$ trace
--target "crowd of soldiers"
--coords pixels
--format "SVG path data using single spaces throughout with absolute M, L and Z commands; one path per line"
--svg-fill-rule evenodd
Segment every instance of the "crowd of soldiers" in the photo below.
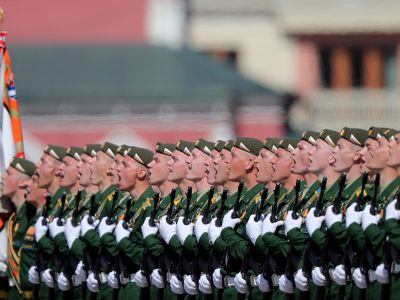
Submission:
M 372 127 L 368 130 L 344 127 L 340 132 L 326 129 L 320 132 L 306 131 L 299 138 L 267 138 L 264 142 L 247 137 L 213 143 L 200 138 L 194 143 L 182 140 L 174 144 L 157 143 L 155 151 L 133 146 L 118 146 L 108 142 L 101 145 L 89 144 L 83 148 L 48 145 L 37 164 L 15 157 L 3 176 L 2 194 L 10 198 L 16 209 L 7 221 L 8 247 L 6 268 L 7 282 L 2 285 L 2 296 L 14 299 L 192 299 L 396 299 L 400 288 L 400 263 L 398 253 L 400 246 L 400 200 L 397 196 L 400 185 L 400 132 L 392 129 Z

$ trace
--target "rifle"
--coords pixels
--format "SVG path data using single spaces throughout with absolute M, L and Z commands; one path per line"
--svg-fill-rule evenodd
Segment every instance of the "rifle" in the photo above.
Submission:
M 69 249 L 67 248 L 64 261 L 63 272 L 65 276 L 68 280 L 71 286 L 71 288 L 73 287 L 72 283 L 73 269 L 73 261 L 72 261 Z M 72 214 L 71 222 L 72 226 L 76 227 L 79 225 L 77 220 L 79 211 L 79 205 L 81 198 L 82 194 L 82 190 L 78 190 L 78 191 L 75 198 L 75 208 Z M 71 295 L 71 289 L 67 291 L 62 291 L 62 299 L 65 300 Z
M 167 255 L 166 250 L 167 250 L 167 246 L 165 242 L 160 238 L 162 242 L 162 249 L 159 257 L 158 264 L 160 271 L 162 278 L 163 276 L 164 284 L 166 284 L 167 280 L 166 281 L 167 269 L 165 259 Z M 170 195 L 169 194 L 170 200 L 170 204 L 168 208 L 166 216 L 166 220 L 168 224 L 173 224 L 172 215 L 175 197 L 176 195 L 176 188 L 172 189 Z M 161 288 L 157 289 L 157 300 L 161 300 L 164 299 L 164 288 Z
M 299 208 L 300 210 L 300 205 L 299 200 L 300 196 L 301 182 L 298 178 L 296 181 L 295 190 L 295 202 L 293 207 L 292 216 L 293 219 L 297 219 L 299 217 L 298 212 Z
M 186 207 L 184 215 L 183 223 L 186 225 L 188 225 L 190 222 L 189 218 L 190 206 L 192 195 L 192 188 L 193 187 L 189 186 L 186 195 Z
M 366 200 L 366 197 L 364 196 L 366 184 L 368 183 L 368 179 L 369 175 L 368 172 L 364 172 L 362 177 L 362 181 L 361 190 L 359 195 L 357 198 L 357 200 L 355 210 L 357 211 L 361 211 L 364 209 Z
M 215 222 L 217 227 L 218 227 L 222 226 L 222 222 L 224 210 L 225 202 L 227 198 L 227 195 L 228 191 L 225 187 L 221 196 L 221 200 L 220 205 L 221 205 L 217 213 L 216 214 L 216 222 Z
M 272 222 L 277 222 L 278 220 L 277 213 L 278 215 L 278 204 L 280 192 L 280 185 L 279 181 L 276 185 L 274 192 L 274 201 L 273 205 L 271 209 L 271 213 L 270 220 Z
M 209 213 L 215 189 L 214 187 L 211 187 L 208 193 L 208 199 L 206 208 L 203 213 L 203 218 L 202 220 L 203 224 L 207 224 L 210 223 L 209 217 Z
M 395 208 L 398 210 L 400 210 L 400 188 L 396 196 L 396 201 Z
M 125 228 L 123 229 L 128 229 L 128 224 L 130 211 L 132 206 L 133 199 L 132 195 L 129 195 L 126 202 L 126 211 L 123 220 L 123 224 L 121 225 Z
M 36 268 L 39 275 L 39 279 L 41 273 L 44 269 L 45 265 L 45 259 L 43 253 L 38 249 L 37 248 L 36 259 Z M 51 194 L 47 192 L 46 196 L 46 200 L 45 205 L 43 208 L 41 216 L 43 217 L 42 221 L 42 225 L 46 225 L 47 223 L 46 218 L 47 220 L 48 215 L 51 198 Z M 33 287 L 33 298 L 34 300 L 38 300 L 39 298 L 40 283 L 38 284 L 34 284 Z
M 232 218 L 238 218 L 239 216 L 239 212 L 241 201 L 240 202 L 241 195 L 243 191 L 244 186 L 244 182 L 245 181 L 241 180 L 238 186 L 237 196 L 233 209 Z
M 320 187 L 320 192 L 319 197 L 316 203 L 315 208 L 314 215 L 317 217 L 321 216 L 323 214 L 322 209 L 323 211 L 324 201 L 323 199 L 326 188 L 327 182 L 327 177 L 324 176 Z
M 346 180 L 347 176 L 344 172 L 341 176 L 340 182 L 339 185 L 339 190 L 337 195 L 334 200 L 333 205 L 332 211 L 336 214 L 340 214 L 341 212 L 341 203 L 343 198 L 342 195 L 344 190 L 346 186 Z
M 96 206 L 95 201 L 96 203 L 96 198 L 95 194 L 92 194 L 90 200 L 90 204 L 89 213 L 88 222 L 89 224 L 93 224 L 94 220 L 93 219 L 96 212 L 97 207 Z
M 380 177 L 380 173 L 377 173 L 375 178 L 374 187 L 374 193 L 373 197 L 371 201 L 370 213 L 375 216 L 378 212 L 379 214 L 379 206 L 377 200 L 378 195 L 379 195 Z
M 154 227 L 155 225 L 155 219 L 158 207 L 158 205 L 160 198 L 160 194 L 156 192 L 153 199 L 154 205 L 153 209 L 151 213 L 149 222 L 150 226 Z

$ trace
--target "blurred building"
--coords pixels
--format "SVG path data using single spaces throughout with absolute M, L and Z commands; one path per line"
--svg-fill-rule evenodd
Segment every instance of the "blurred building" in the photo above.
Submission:
M 277 0 L 273 1 L 251 0 L 246 1 L 234 0 L 190 0 L 190 24 L 188 38 L 190 45 L 213 56 L 230 60 L 233 56 L 236 65 L 244 74 L 261 82 L 272 84 L 278 88 L 291 91 L 297 95 L 300 101 L 291 109 L 290 122 L 292 129 L 299 131 L 312 128 L 339 128 L 344 125 L 366 127 L 372 124 L 398 127 L 397 116 L 400 112 L 399 96 L 400 70 L 400 20 L 397 13 L 400 8 L 400 2 L 393 0 L 338 0 L 334 1 L 302 0 Z

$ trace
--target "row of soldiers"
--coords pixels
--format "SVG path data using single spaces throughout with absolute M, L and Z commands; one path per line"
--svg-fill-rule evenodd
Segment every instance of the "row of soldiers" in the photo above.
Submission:
M 397 196 L 400 184 L 400 132 L 392 129 L 372 127 L 368 130 L 344 127 L 340 132 L 326 129 L 320 132 L 306 131 L 299 138 L 267 138 L 264 142 L 247 137 L 213 143 L 200 138 L 194 143 L 182 140 L 174 144 L 157 143 L 155 152 L 143 148 L 109 143 L 88 145 L 83 148 L 48 145 L 37 165 L 27 160 L 14 158 L 3 177 L 2 191 L 15 205 L 16 211 L 8 220 L 8 253 L 6 270 L 9 284 L 8 299 L 185 299 L 381 299 L 395 299 L 400 289 L 400 262 L 398 254 L 400 247 L 400 202 Z

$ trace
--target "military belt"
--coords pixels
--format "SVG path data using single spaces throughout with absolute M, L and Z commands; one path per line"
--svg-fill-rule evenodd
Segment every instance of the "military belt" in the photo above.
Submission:
M 276 287 L 279 286 L 279 278 L 280 276 L 276 274 L 272 274 L 271 277 L 272 285 Z
M 251 275 L 249 279 L 249 281 L 250 285 L 254 288 L 255 287 L 257 287 L 257 283 L 256 279 L 257 281 L 257 276 L 255 275 Z
M 103 284 L 107 283 L 107 274 L 104 272 L 100 272 L 99 275 L 99 280 L 101 284 Z
M 169 284 L 171 279 L 171 278 L 173 274 L 169 272 L 167 272 L 166 275 L 166 280 Z
M 391 266 L 390 271 L 392 274 L 399 274 L 400 272 L 400 263 L 396 262 L 392 262 Z
M 71 282 L 72 286 L 76 287 L 81 285 L 82 281 L 80 280 L 78 276 L 74 275 L 72 275 L 71 278 Z M 55 277 L 56 281 L 57 281 L 61 273 L 55 273 Z
M 370 283 L 372 283 L 376 281 L 377 279 L 375 274 L 375 270 L 368 270 L 368 278 Z
M 119 278 L 121 285 L 125 285 L 129 283 L 134 283 L 135 281 L 135 275 L 134 273 L 126 276 L 124 274 L 120 274 Z

